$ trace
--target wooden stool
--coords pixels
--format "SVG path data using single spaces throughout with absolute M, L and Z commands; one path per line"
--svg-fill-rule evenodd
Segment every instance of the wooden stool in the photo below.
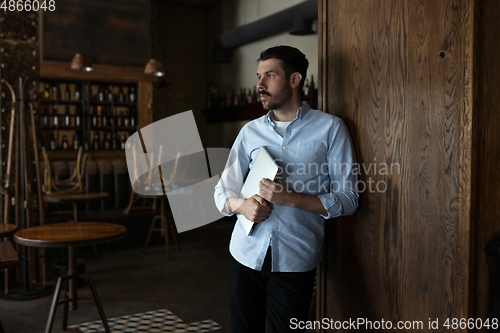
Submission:
M 177 231 L 174 224 L 172 219 L 166 216 L 165 204 L 166 196 L 155 196 L 160 202 L 160 215 L 154 216 L 149 231 L 145 245 L 144 251 L 148 245 L 153 231 L 158 231 L 165 239 L 166 254 L 168 259 L 169 251 L 169 234 L 170 232 L 178 250 L 180 252 L 180 247 L 177 240 Z M 155 224 L 157 220 L 160 220 L 160 227 L 156 229 Z
M 19 266 L 20 265 L 20 261 L 16 252 L 11 242 L 9 241 L 0 241 L 0 269 L 10 268 Z

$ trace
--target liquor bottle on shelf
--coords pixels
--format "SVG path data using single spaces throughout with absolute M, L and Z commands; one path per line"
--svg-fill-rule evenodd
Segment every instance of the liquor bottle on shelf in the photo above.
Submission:
M 115 110 L 114 112 L 112 108 L 110 108 L 109 111 L 109 126 L 112 126 L 112 128 L 115 124 Z
M 127 100 L 125 100 L 125 95 L 123 91 L 123 87 L 121 86 L 119 88 L 118 97 L 118 101 L 119 103 L 123 103 Z
M 62 148 L 63 150 L 67 150 L 69 146 L 68 141 L 67 135 L 63 135 L 62 138 Z
M 49 124 L 49 120 L 48 109 L 46 108 L 42 108 L 41 116 L 42 120 L 42 125 L 44 126 L 48 126 Z
M 57 85 L 58 84 L 54 84 L 54 86 L 52 88 L 52 100 L 57 101 L 61 100 L 60 99 L 59 93 L 59 89 Z
M 70 95 L 69 82 L 67 85 L 66 83 L 66 88 L 64 93 L 64 97 L 65 101 L 69 101 L 71 100 Z
M 77 111 L 74 117 L 74 125 L 75 127 L 79 127 L 81 124 L 81 119 L 80 115 Z
M 55 139 L 54 134 L 55 133 L 51 132 L 50 137 L 50 141 L 49 146 L 50 150 L 56 150 L 57 148 L 56 140 Z
M 126 141 L 127 139 L 125 134 L 122 134 L 120 140 L 120 148 L 121 150 L 125 150 Z
M 130 118 L 130 125 L 131 127 L 135 127 L 136 125 L 135 116 L 132 114 Z
M 43 96 L 45 100 L 50 100 L 51 95 L 50 90 L 50 86 L 47 82 L 45 85 L 45 89 L 43 95 Z
M 111 141 L 112 137 L 111 136 L 111 132 L 107 131 L 105 135 L 104 144 L 104 149 L 106 150 L 110 150 L 111 148 Z
M 74 100 L 76 101 L 80 101 L 81 96 L 80 89 L 79 91 L 78 86 L 75 87 L 74 96 Z
M 79 138 L 77 133 L 76 132 L 73 136 L 73 148 L 74 150 L 78 150 L 80 145 Z
M 108 89 L 107 98 L 108 102 L 110 102 L 110 103 L 114 101 L 113 89 L 113 85 L 110 84 Z
M 100 102 L 105 102 L 106 98 L 106 94 L 105 89 L 103 86 L 99 85 L 99 89 L 98 100 Z
M 97 112 L 97 127 L 102 127 L 102 108 L 99 104 L 96 108 Z
M 98 93 L 97 98 L 98 102 L 104 102 L 105 97 L 104 97 L 105 95 L 102 85 L 99 85 L 98 88 Z
M 94 133 L 93 142 L 92 141 L 92 146 L 94 150 L 99 150 L 100 148 L 99 139 L 99 135 L 96 131 L 96 133 Z
M 108 126 L 108 118 L 107 114 L 108 112 L 108 108 L 104 108 L 102 114 L 102 126 L 104 127 Z
M 234 89 L 231 94 L 231 97 L 232 105 L 235 106 L 239 105 L 239 98 L 238 94 L 235 94 Z
M 123 116 L 123 125 L 124 127 L 128 127 L 130 123 L 130 121 L 129 117 L 125 116 L 124 118 Z
M 315 76 L 311 75 L 311 79 L 309 87 L 309 95 L 314 97 L 316 88 L 315 89 L 314 77 Z
M 306 78 L 303 89 L 303 95 L 305 96 L 309 96 L 309 82 L 308 78 Z
M 96 109 L 94 107 L 90 107 L 90 113 L 92 120 L 92 125 L 93 127 L 97 127 L 97 118 Z
M 70 122 L 70 117 L 71 119 L 70 115 L 69 106 L 67 106 L 65 107 L 64 120 L 64 126 L 69 127 L 71 125 Z
M 116 125 L 117 127 L 121 127 L 122 125 L 122 121 L 121 112 L 120 110 L 116 110 Z
M 246 90 L 246 88 L 242 88 L 241 90 L 240 97 L 241 95 L 240 99 L 240 103 L 243 104 L 248 104 L 248 100 Z
M 55 106 L 53 107 L 52 118 L 52 124 L 53 126 L 58 127 L 59 125 L 59 116 L 57 106 Z
M 129 90 L 129 101 L 130 103 L 134 103 L 136 102 L 136 98 L 135 87 L 130 87 Z
M 117 137 L 115 132 L 112 133 L 111 144 L 111 149 L 116 150 L 117 148 Z

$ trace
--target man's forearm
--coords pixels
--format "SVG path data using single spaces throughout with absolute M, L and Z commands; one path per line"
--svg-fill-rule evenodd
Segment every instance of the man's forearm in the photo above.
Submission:
M 230 214 L 233 214 L 242 213 L 238 211 L 238 208 L 240 208 L 244 201 L 244 199 L 235 197 L 230 197 L 226 202 L 225 207 L 226 211 Z
M 290 196 L 290 203 L 288 206 L 306 211 L 313 213 L 324 215 L 328 215 L 327 211 L 324 207 L 321 201 L 317 196 L 300 193 L 292 192 Z

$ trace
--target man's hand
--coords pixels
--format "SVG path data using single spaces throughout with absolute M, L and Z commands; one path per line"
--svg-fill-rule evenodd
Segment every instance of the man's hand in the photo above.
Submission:
M 270 207 L 266 201 L 260 196 L 256 194 L 256 195 L 242 201 L 242 199 L 232 198 L 228 200 L 228 208 L 231 213 L 238 213 L 243 215 L 249 220 L 253 222 L 259 223 L 264 221 L 269 216 L 270 212 Z
M 264 178 L 259 182 L 259 195 L 266 200 L 274 204 L 284 206 L 291 206 L 294 198 L 293 197 L 295 193 L 287 189 L 287 185 L 280 179 L 278 179 L 274 182 L 268 179 Z
M 325 215 L 329 215 L 320 200 L 318 196 L 300 193 L 289 190 L 286 183 L 279 179 L 274 182 L 268 179 L 262 179 L 259 184 L 259 192 L 260 196 L 269 202 L 278 205 L 291 207 L 318 214 Z

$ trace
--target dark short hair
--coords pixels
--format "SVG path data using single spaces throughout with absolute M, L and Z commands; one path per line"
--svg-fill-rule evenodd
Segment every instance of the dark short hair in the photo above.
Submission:
M 281 60 L 282 65 L 282 69 L 284 70 L 287 81 L 293 73 L 297 72 L 301 74 L 302 76 L 301 82 L 300 82 L 298 87 L 300 92 L 302 91 L 307 74 L 309 63 L 305 55 L 301 51 L 294 47 L 283 45 L 272 47 L 267 49 L 261 53 L 259 58 L 257 61 L 259 62 L 274 58 Z

